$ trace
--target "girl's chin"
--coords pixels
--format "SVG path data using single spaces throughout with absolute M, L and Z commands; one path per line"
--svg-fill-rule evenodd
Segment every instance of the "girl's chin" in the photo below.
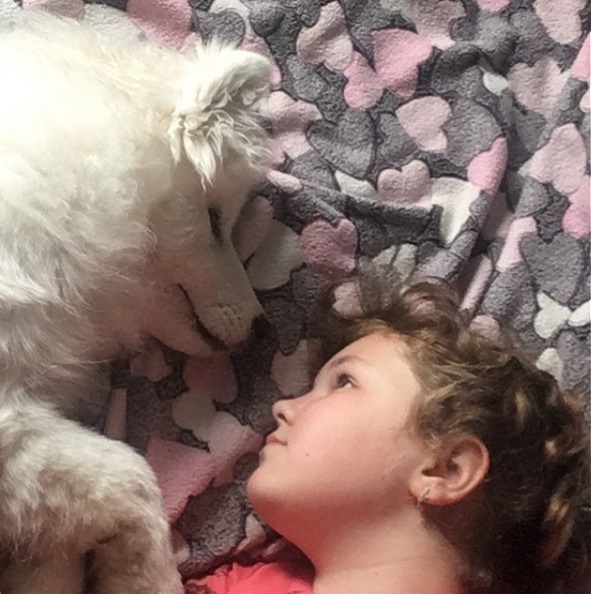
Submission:
M 277 479 L 275 473 L 266 472 L 264 468 L 259 467 L 253 473 L 248 480 L 246 486 L 246 495 L 254 510 L 265 519 L 268 514 L 279 507 L 282 507 L 286 499 L 285 492 L 282 492 L 281 484 Z

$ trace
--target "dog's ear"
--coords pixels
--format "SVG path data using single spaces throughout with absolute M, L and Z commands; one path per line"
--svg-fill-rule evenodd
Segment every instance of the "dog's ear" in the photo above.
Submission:
M 244 157 L 250 161 L 257 157 L 262 158 L 263 149 L 261 143 L 262 130 L 257 106 L 260 100 L 268 94 L 270 84 L 271 68 L 269 61 L 255 53 L 211 44 L 198 50 L 195 59 L 188 62 L 186 78 L 179 101 L 174 112 L 169 134 L 173 156 L 178 161 L 184 153 L 194 166 L 205 182 L 212 183 L 216 169 L 227 153 L 232 150 L 234 157 Z

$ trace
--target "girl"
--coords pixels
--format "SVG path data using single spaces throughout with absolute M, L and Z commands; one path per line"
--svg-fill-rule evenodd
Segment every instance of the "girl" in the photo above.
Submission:
M 315 571 L 284 563 L 226 568 L 203 580 L 189 582 L 187 591 L 221 594 L 356 594 L 534 594 L 563 593 L 580 582 L 588 569 L 589 535 L 589 436 L 581 403 L 561 394 L 554 379 L 525 360 L 507 340 L 498 343 L 470 327 L 462 317 L 455 294 L 441 284 L 422 282 L 394 294 L 388 308 L 348 317 L 331 312 L 331 329 L 325 342 L 328 358 L 307 395 L 275 403 L 273 413 L 278 425 L 261 452 L 261 463 L 248 482 L 248 497 L 262 518 L 306 554 Z

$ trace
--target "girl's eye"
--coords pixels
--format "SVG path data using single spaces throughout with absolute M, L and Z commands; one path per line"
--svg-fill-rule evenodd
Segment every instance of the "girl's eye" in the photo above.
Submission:
M 347 375 L 343 373 L 342 373 L 337 376 L 337 378 L 336 385 L 338 389 L 353 387 L 353 382 L 351 378 Z

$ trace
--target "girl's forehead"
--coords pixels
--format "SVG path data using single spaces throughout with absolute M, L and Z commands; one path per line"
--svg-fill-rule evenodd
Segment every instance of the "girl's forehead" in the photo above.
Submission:
M 340 364 L 349 363 L 357 363 L 376 368 L 381 367 L 391 367 L 395 365 L 403 365 L 409 367 L 408 358 L 408 348 L 402 337 L 393 333 L 375 332 L 359 338 L 349 344 L 339 351 L 324 365 L 323 369 L 334 367 Z
M 408 350 L 408 346 L 404 336 L 392 331 L 375 331 L 360 337 L 350 343 L 337 354 L 345 352 L 346 353 L 350 352 L 372 354 L 381 353 L 393 355 L 405 356 Z

